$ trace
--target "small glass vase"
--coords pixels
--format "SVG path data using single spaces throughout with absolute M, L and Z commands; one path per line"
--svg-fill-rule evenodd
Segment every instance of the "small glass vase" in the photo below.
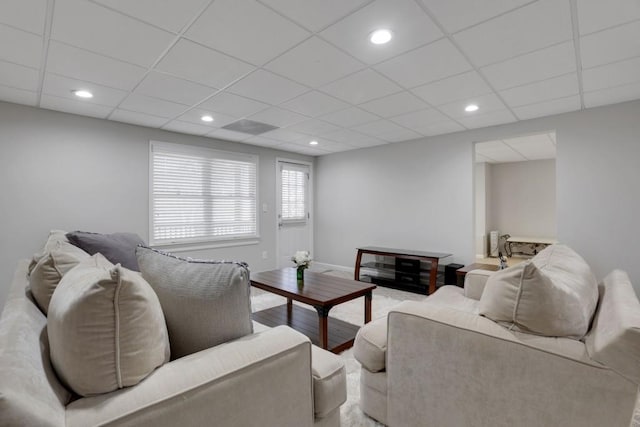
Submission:
M 304 266 L 298 266 L 296 270 L 296 272 L 297 284 L 300 286 L 304 284 L 304 270 L 308 267 Z

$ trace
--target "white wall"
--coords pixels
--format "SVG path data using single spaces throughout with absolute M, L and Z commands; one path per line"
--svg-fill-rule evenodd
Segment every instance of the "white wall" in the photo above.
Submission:
M 179 255 L 203 258 L 223 258 L 247 261 L 253 271 L 275 268 L 276 223 L 275 204 L 275 160 L 277 156 L 310 161 L 310 157 L 237 143 L 227 142 L 39 109 L 0 102 L 0 255 L 0 307 L 2 307 L 10 284 L 16 262 L 20 259 L 29 257 L 42 246 L 50 229 L 81 230 L 101 232 L 131 231 L 148 240 L 149 219 L 148 214 L 148 161 L 149 140 L 155 140 L 207 146 L 225 150 L 259 154 L 259 206 L 266 202 L 269 208 L 266 214 L 259 210 L 260 244 L 254 245 L 186 252 Z M 262 260 L 262 251 L 268 251 L 268 260 Z
M 490 193 L 487 193 L 487 173 L 488 167 L 487 163 L 475 163 L 475 176 L 474 180 L 475 196 L 475 253 L 477 258 L 483 258 L 487 256 L 488 252 L 487 235 L 488 230 L 487 221 L 487 199 Z
M 450 253 L 456 256 L 442 261 L 446 263 L 467 259 L 472 252 L 471 239 L 473 229 L 472 156 L 471 145 L 451 144 L 445 139 L 428 144 L 421 142 L 386 145 L 364 150 L 359 150 L 321 157 L 316 160 L 316 258 L 324 263 L 353 267 L 355 261 L 356 247 L 372 245 Z
M 321 157 L 317 161 L 316 217 L 317 221 L 316 255 L 320 261 L 353 267 L 356 246 L 373 244 L 411 247 L 417 249 L 444 250 L 455 253 L 456 259 L 468 263 L 474 259 L 474 218 L 472 172 L 473 143 L 555 130 L 557 139 L 556 182 L 557 238 L 580 253 L 590 264 L 599 279 L 616 267 L 629 273 L 636 290 L 640 294 L 640 252 L 638 248 L 640 229 L 638 222 L 640 211 L 640 101 L 626 103 L 470 131 Z
M 498 230 L 503 234 L 509 234 L 513 236 L 556 237 L 556 182 L 555 159 L 492 164 L 488 166 L 487 186 L 491 188 L 490 197 L 487 201 L 487 225 L 490 230 Z

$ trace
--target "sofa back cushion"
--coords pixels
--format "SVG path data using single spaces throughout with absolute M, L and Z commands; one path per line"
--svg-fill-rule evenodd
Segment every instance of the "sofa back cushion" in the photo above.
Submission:
M 49 305 L 48 329 L 52 363 L 60 379 L 79 395 L 84 396 L 105 393 L 136 384 L 169 359 L 169 347 L 166 327 L 162 311 L 155 293 L 139 274 L 112 264 L 99 253 L 83 261 L 65 275 L 56 289 Z
M 172 357 L 177 358 L 253 333 L 251 314 L 249 273 L 245 263 L 218 261 L 203 261 L 183 259 L 147 247 L 137 247 L 137 256 L 142 275 L 150 284 L 157 294 L 166 318 Z
M 43 312 L 47 315 L 49 303 L 55 289 L 64 275 L 83 260 L 89 257 L 88 253 L 65 241 L 59 240 L 49 246 L 48 251 L 43 254 L 33 256 L 35 263 L 32 269 L 29 276 L 31 292 L 38 305 Z
M 600 288 L 600 300 L 593 326 L 585 341 L 588 353 L 591 358 L 611 368 L 636 384 L 640 384 L 640 304 L 627 274 L 620 270 L 614 270 L 604 280 Z
M 490 276 L 480 300 L 480 314 L 518 331 L 547 336 L 581 339 L 587 332 L 597 304 L 598 296 L 597 282 L 589 266 L 577 253 L 567 246 L 556 244 L 546 248 L 531 260 L 498 272 Z
M 91 255 L 100 253 L 108 260 L 114 264 L 119 264 L 128 269 L 135 271 L 139 271 L 135 252 L 135 248 L 139 245 L 143 245 L 144 241 L 136 234 L 123 232 L 108 234 L 80 231 L 73 231 L 65 235 L 72 244 L 82 249 Z

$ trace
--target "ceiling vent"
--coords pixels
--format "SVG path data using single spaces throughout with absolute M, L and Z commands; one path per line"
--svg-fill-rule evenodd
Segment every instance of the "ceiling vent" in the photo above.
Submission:
M 257 135 L 273 130 L 278 129 L 278 127 L 263 123 L 245 119 L 242 119 L 222 127 L 222 129 L 245 133 L 253 135 Z

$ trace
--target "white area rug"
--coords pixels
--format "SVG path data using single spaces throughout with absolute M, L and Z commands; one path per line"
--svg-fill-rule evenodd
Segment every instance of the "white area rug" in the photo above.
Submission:
M 359 407 L 360 385 L 359 381 L 361 365 L 353 358 L 353 350 L 349 349 L 341 353 L 347 372 L 347 401 L 341 408 L 341 423 L 343 427 L 377 427 L 382 425 L 364 414 Z M 382 287 L 378 287 L 373 291 L 372 308 L 372 319 L 376 319 L 387 315 L 391 308 L 403 301 L 407 300 L 422 301 L 426 296 Z M 329 315 L 356 325 L 364 325 L 364 297 L 337 306 L 332 309 Z M 286 303 L 285 298 L 256 289 L 252 287 L 252 308 L 254 312 Z M 337 271 L 327 271 L 323 273 L 352 279 L 352 273 Z

